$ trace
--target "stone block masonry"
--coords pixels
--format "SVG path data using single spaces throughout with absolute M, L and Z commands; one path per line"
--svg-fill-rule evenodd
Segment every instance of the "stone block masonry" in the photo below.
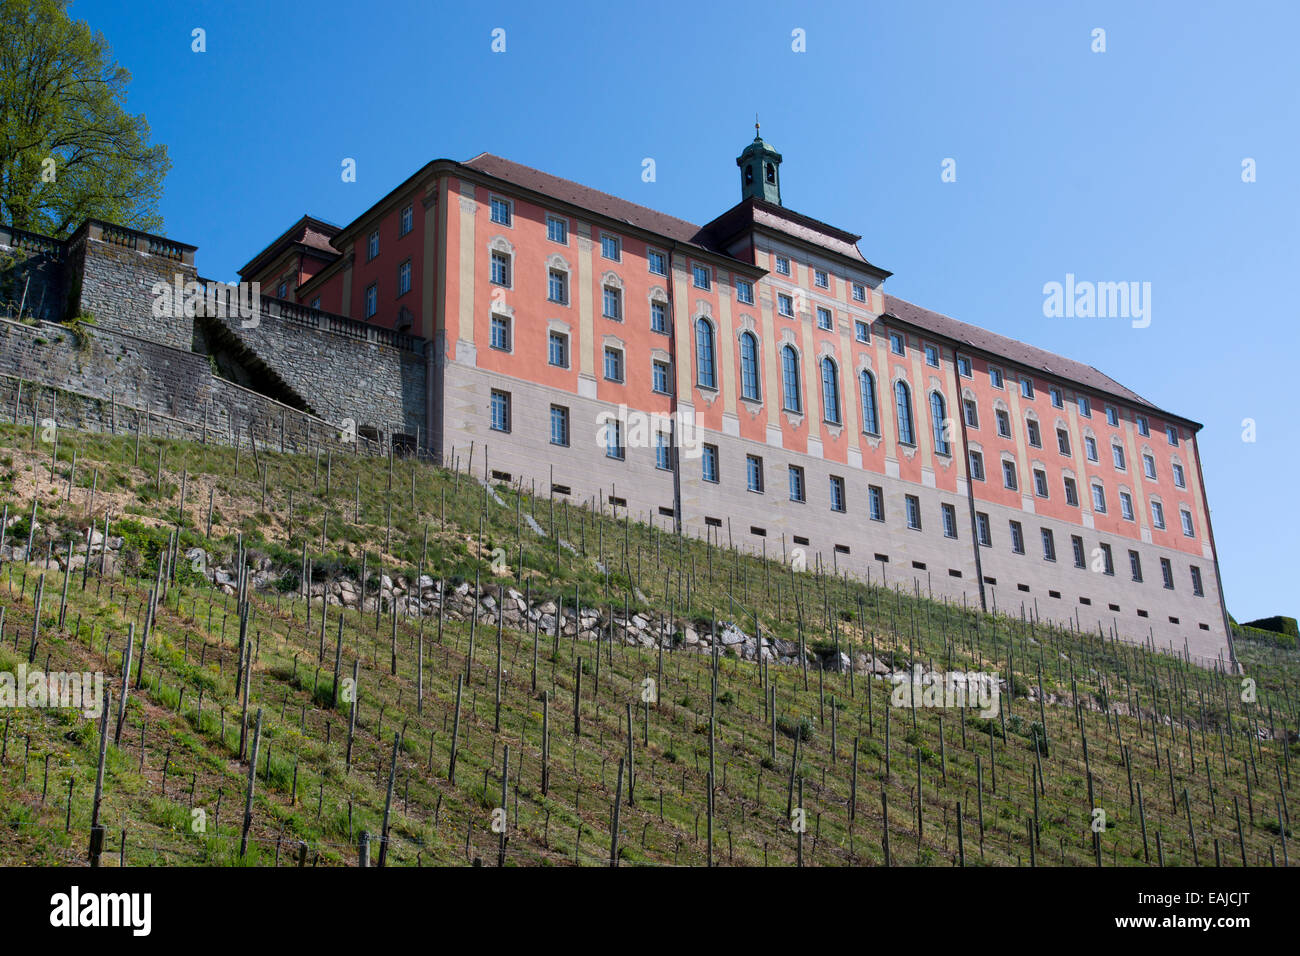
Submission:
M 229 318 L 200 320 L 207 334 L 237 342 L 247 362 L 258 364 L 301 398 L 304 405 L 319 416 L 337 424 L 350 419 L 358 432 L 370 436 L 406 435 L 412 443 L 419 434 L 421 447 L 427 444 L 426 410 L 426 363 L 423 340 L 399 336 L 340 317 L 327 316 L 271 299 L 254 319 Z
M 214 375 L 206 356 L 176 349 L 117 330 L 91 328 L 75 333 L 66 326 L 49 323 L 26 324 L 0 319 L 0 418 L 23 425 L 53 417 L 59 426 L 109 433 L 132 434 L 136 428 L 173 438 L 229 444 L 249 442 L 250 434 L 263 446 L 294 452 L 310 452 L 325 443 L 338 443 L 336 426 Z M 338 444 L 340 453 L 373 454 L 383 449 L 361 436 L 355 444 Z

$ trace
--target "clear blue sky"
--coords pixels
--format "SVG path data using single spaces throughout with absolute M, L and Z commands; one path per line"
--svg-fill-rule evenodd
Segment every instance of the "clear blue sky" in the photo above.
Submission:
M 739 199 L 735 157 L 751 137 L 755 110 L 767 137 L 782 153 L 785 205 L 863 235 L 862 253 L 894 274 L 885 288 L 919 304 L 1091 363 L 1156 403 L 1205 424 L 1200 440 L 1229 609 L 1240 619 L 1296 611 L 1294 504 L 1298 458 L 1295 270 L 1300 259 L 1300 72 L 1294 50 L 1300 7 L 1293 3 L 650 3 L 223 2 L 148 4 L 77 0 L 71 12 L 101 30 L 133 77 L 128 108 L 145 114 L 173 161 L 162 208 L 168 235 L 198 245 L 201 274 L 225 279 L 304 211 L 343 225 L 428 160 L 490 151 L 697 222 L 706 222 Z M 1042 286 L 1069 273 L 1088 280 L 1151 282 L 1151 325 L 1137 330 L 1125 319 L 1045 319 Z M 358 182 L 345 185 L 338 174 L 344 156 L 357 159 Z M 194 27 L 206 29 L 207 53 L 190 52 Z M 642 158 L 656 159 L 657 182 L 641 181 Z M 491 52 L 491 30 L 506 30 L 506 53 Z M 943 159 L 956 160 L 957 182 L 941 182 Z M 1257 182 L 1242 183 L 1242 159 L 1257 163 Z M 1106 30 L 1106 53 L 1092 53 L 1094 28 Z M 1244 418 L 1258 422 L 1255 443 L 1241 440 Z M 806 53 L 791 51 L 794 29 L 806 31 Z

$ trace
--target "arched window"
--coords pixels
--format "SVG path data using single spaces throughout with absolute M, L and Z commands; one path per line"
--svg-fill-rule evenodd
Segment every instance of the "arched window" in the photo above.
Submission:
M 902 443 L 911 445 L 915 443 L 912 408 L 909 387 L 904 381 L 900 380 L 895 383 L 895 391 L 898 433 L 898 440 Z
M 716 388 L 716 378 L 713 327 L 705 318 L 699 318 L 696 324 L 696 349 L 697 381 L 699 386 L 707 388 Z
M 825 420 L 829 423 L 839 424 L 841 420 L 840 415 L 840 410 L 837 367 L 833 359 L 828 356 L 824 356 L 821 361 L 821 370 L 823 398 L 823 412 Z
M 869 434 L 880 435 L 876 393 L 876 385 L 874 377 L 870 371 L 864 369 L 859 373 L 863 423 L 863 431 Z
M 741 397 L 756 401 L 760 399 L 760 393 L 758 373 L 758 350 L 756 337 L 750 331 L 744 331 L 740 337 L 741 389 Z
M 782 350 L 783 403 L 786 410 L 794 412 L 802 412 L 797 353 L 793 346 L 787 345 Z
M 933 390 L 930 394 L 930 412 L 931 412 L 935 451 L 946 455 L 951 453 L 950 443 L 945 435 L 946 407 L 945 400 L 939 392 Z

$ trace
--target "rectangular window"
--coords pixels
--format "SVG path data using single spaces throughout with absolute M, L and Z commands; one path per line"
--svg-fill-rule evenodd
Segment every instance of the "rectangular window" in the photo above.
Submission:
M 397 295 L 400 296 L 409 292 L 411 287 L 411 263 L 409 259 L 399 265 L 397 287 Z
M 498 285 L 510 287 L 510 257 L 504 253 L 493 252 L 491 256 L 491 282 Z
M 663 432 L 656 433 L 656 467 L 661 470 L 671 470 L 671 448 L 669 442 L 669 436 Z
M 753 305 L 754 301 L 753 283 L 745 280 L 736 280 L 736 296 L 739 303 Z
M 602 233 L 601 240 L 601 252 L 603 258 L 614 261 L 621 261 L 621 241 L 619 237 Z
M 980 546 L 992 547 L 991 536 L 991 527 L 989 517 L 986 513 L 977 513 L 977 527 L 979 542 Z
M 550 409 L 551 435 L 550 440 L 552 444 L 560 446 L 569 446 L 570 442 L 569 431 L 569 408 L 551 404 Z
M 1020 381 L 1022 394 L 1023 398 L 1033 399 L 1035 394 L 1032 379 L 1028 377 L 1022 377 Z
M 652 376 L 653 390 L 658 393 L 666 394 L 670 392 L 670 386 L 669 367 L 668 363 L 660 361 L 652 361 Z
M 1004 386 L 1003 372 L 998 367 L 989 366 L 989 372 L 990 382 L 993 388 L 1002 389 Z
M 1011 430 L 1009 414 L 1005 409 L 996 409 L 995 414 L 997 425 L 997 429 L 999 436 L 1006 438 L 1011 438 Z
M 693 264 L 692 274 L 694 287 L 703 290 L 709 290 L 711 287 L 711 271 L 708 266 L 697 264 Z
M 1058 408 L 1063 408 L 1063 396 L 1062 392 L 1059 388 L 1053 387 L 1049 391 L 1052 406 Z
M 718 449 L 716 445 L 704 444 L 702 455 L 702 476 L 704 481 L 715 483 L 719 482 L 719 468 Z
M 509 200 L 496 197 L 492 197 L 490 201 L 491 217 L 491 222 L 507 226 L 510 226 L 512 222 L 512 213 L 511 204 Z
M 649 272 L 653 274 L 664 276 L 668 276 L 667 257 L 665 253 L 655 250 L 648 250 L 647 255 Z
M 1063 479 L 1065 498 L 1067 505 L 1074 507 L 1078 507 L 1079 503 L 1076 482 L 1072 477 L 1066 476 Z
M 550 365 L 563 368 L 569 368 L 569 347 L 568 336 L 563 333 L 553 331 L 548 334 L 548 361 Z
M 1152 501 L 1151 508 L 1154 528 L 1163 530 L 1166 527 L 1162 503 L 1158 501 Z
M 885 519 L 885 513 L 883 489 L 879 486 L 869 486 L 869 517 L 873 520 L 883 522 Z
M 1086 567 L 1086 560 L 1082 536 L 1072 535 L 1071 539 L 1075 568 L 1082 568 Z
M 1099 462 L 1096 440 L 1091 436 L 1085 436 L 1085 451 L 1087 459 L 1093 462 Z
M 1113 561 L 1113 556 L 1111 546 L 1105 543 L 1101 543 L 1100 548 L 1102 552 L 1104 564 L 1104 574 L 1113 576 L 1115 572 Z
M 1160 558 L 1163 586 L 1167 589 L 1174 590 L 1174 582 L 1171 561 L 1167 558 Z
M 651 331 L 662 334 L 668 334 L 669 330 L 667 316 L 667 308 L 666 303 L 659 301 L 651 301 Z
M 794 317 L 793 302 L 792 296 L 778 292 L 777 299 L 778 311 L 780 315 L 787 317 Z
M 606 457 L 622 461 L 625 457 L 625 448 L 623 440 L 623 422 L 616 419 L 608 419 L 605 424 L 605 435 Z
M 567 246 L 568 223 L 566 219 L 554 216 L 547 216 L 547 234 L 548 240 Z
M 1017 554 L 1024 554 L 1023 528 L 1019 521 L 1012 520 L 1009 523 L 1012 551 Z
M 1070 438 L 1067 430 L 1063 428 L 1058 428 L 1056 432 L 1058 443 L 1058 450 L 1062 455 L 1069 456 L 1071 452 Z
M 826 271 L 818 269 L 814 269 L 814 283 L 816 287 L 825 289 L 829 287 L 828 275 Z
M 1108 404 L 1105 408 L 1105 412 L 1108 425 L 1113 427 L 1117 427 L 1119 423 L 1117 408 Z
M 1196 566 L 1190 566 L 1192 586 L 1194 596 L 1204 596 L 1203 582 L 1200 569 Z
M 1156 479 L 1156 467 L 1154 459 L 1150 454 L 1143 454 L 1142 458 L 1143 464 L 1143 471 L 1147 478 Z
M 939 354 L 938 349 L 934 346 L 926 345 L 924 351 L 926 363 L 930 366 L 938 368 L 940 364 Z
M 1041 539 L 1044 559 L 1052 562 L 1056 562 L 1056 554 L 1053 530 L 1046 528 L 1041 529 Z
M 747 489 L 755 493 L 762 493 L 764 489 L 763 474 L 763 463 L 761 457 L 753 455 L 746 455 Z
M 511 398 L 510 393 L 493 389 L 490 395 L 490 426 L 493 431 L 509 432 L 511 420 Z
M 624 381 L 623 368 L 623 352 L 615 347 L 605 347 L 604 352 L 604 376 L 606 380 L 620 383 Z
M 865 286 L 859 283 L 852 283 L 852 296 L 855 301 L 863 302 L 866 298 L 866 293 Z
M 1130 549 L 1128 553 L 1129 557 L 1132 580 L 1139 583 L 1143 581 L 1140 556 L 1138 552 Z
M 1091 405 L 1088 397 L 1080 395 L 1077 399 L 1078 408 L 1081 416 L 1087 418 L 1091 418 Z
M 831 331 L 834 327 L 832 314 L 829 309 L 822 307 L 817 307 L 817 322 L 819 329 Z
M 964 399 L 963 404 L 965 420 L 968 427 L 973 428 L 978 428 L 978 413 L 977 402 L 973 399 Z
M 786 257 L 777 255 L 776 260 L 776 272 L 781 275 L 788 276 L 791 274 L 790 260 Z
M 377 314 L 377 284 L 370 284 L 365 291 L 365 319 L 371 319 Z
M 548 276 L 548 300 L 555 303 L 568 304 L 567 287 L 567 273 L 559 270 L 551 269 Z
M 1179 440 L 1178 427 L 1170 425 L 1166 429 L 1168 444 L 1172 446 L 1177 446 Z
M 1119 471 L 1124 471 L 1126 467 L 1125 462 L 1125 455 L 1122 445 L 1112 445 L 1112 455 L 1115 469 Z
M 367 245 L 367 261 L 375 259 L 379 253 L 379 232 L 376 230 L 369 234 Z
M 1026 421 L 1028 441 L 1032 447 L 1041 448 L 1042 446 L 1039 424 L 1036 420 L 1030 419 Z
M 804 487 L 804 473 L 801 467 L 791 465 L 788 470 L 789 490 L 790 500 L 796 502 L 804 502 L 805 498 Z
M 491 348 L 507 352 L 511 351 L 511 338 L 510 319 L 506 317 L 495 314 L 491 316 L 490 327 L 491 332 L 490 341 Z
M 1121 510 L 1121 517 L 1130 521 L 1134 520 L 1134 514 L 1131 495 L 1127 492 L 1119 491 L 1119 499 Z
M 969 378 L 973 376 L 973 372 L 971 360 L 969 357 L 962 355 L 957 355 L 956 362 L 959 374 L 963 377 Z
M 1179 463 L 1172 463 L 1171 468 L 1175 486 L 1179 488 L 1186 488 L 1184 469 Z
M 829 480 L 830 500 L 831 510 L 835 512 L 846 512 L 845 487 L 845 483 L 842 477 L 834 476 L 830 476 Z
M 922 528 L 921 510 L 918 497 L 913 495 L 905 495 L 907 523 L 908 529 L 921 530 Z
M 401 210 L 399 222 L 399 236 L 404 236 L 412 230 L 413 226 L 413 205 L 407 205 Z
M 945 503 L 941 505 L 941 511 L 944 533 L 945 537 L 955 539 L 958 537 L 956 512 L 955 507 L 951 504 Z
M 1180 509 L 1180 516 L 1182 528 L 1184 535 L 1188 537 L 1194 537 L 1194 527 L 1191 513 L 1189 511 Z
M 1135 419 L 1136 427 L 1139 434 L 1144 437 L 1149 437 L 1150 433 L 1148 419 L 1144 416 L 1136 416 Z
M 1049 498 L 1049 489 L 1047 476 L 1045 471 L 1041 469 L 1034 469 L 1033 475 L 1034 475 L 1035 492 L 1038 497 Z
M 869 323 L 861 320 L 855 320 L 854 325 L 856 340 L 861 343 L 870 343 Z
M 1002 465 L 1004 480 L 1004 487 L 1010 490 L 1017 490 L 1018 486 L 1017 481 L 1016 467 L 1014 461 L 1008 460 L 1003 460 Z
M 622 321 L 622 291 L 616 288 L 606 286 L 603 290 L 603 316 L 616 321 Z
M 1094 509 L 1098 513 L 1106 513 L 1106 504 L 1104 488 L 1100 483 L 1091 485 Z
M 891 350 L 894 354 L 902 356 L 905 355 L 905 340 L 902 334 L 895 332 L 891 332 L 889 337 L 890 339 Z
M 977 451 L 969 451 L 971 479 L 976 480 L 983 481 L 985 478 L 983 463 L 982 453 Z

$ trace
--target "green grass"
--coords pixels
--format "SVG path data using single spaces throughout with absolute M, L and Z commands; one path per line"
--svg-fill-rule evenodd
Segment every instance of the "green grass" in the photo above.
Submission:
M 1088 778 L 1108 825 L 1100 839 L 1103 865 L 1142 865 L 1160 833 L 1167 865 L 1193 863 L 1183 792 L 1187 791 L 1200 863 L 1239 862 L 1236 804 L 1251 865 L 1284 856 L 1278 819 L 1297 807 L 1290 774 L 1300 749 L 1259 731 L 1295 729 L 1299 662 L 1294 650 L 1238 644 L 1257 699 L 1243 703 L 1241 678 L 1207 671 L 1170 656 L 1013 617 L 988 615 L 823 573 L 801 572 L 637 521 L 497 486 L 501 506 L 465 475 L 403 461 L 388 461 L 355 457 L 347 445 L 303 456 L 259 449 L 267 490 L 249 452 L 162 439 L 134 437 L 62 432 L 51 479 L 51 444 L 33 443 L 30 428 L 0 425 L 0 507 L 28 516 L 34 478 L 39 498 L 36 562 L 0 568 L 0 603 L 5 609 L 0 672 L 27 660 L 38 576 L 46 576 L 35 667 L 103 671 L 117 701 L 127 624 L 142 630 L 143 609 L 170 531 L 181 525 L 181 551 L 201 545 L 228 568 L 240 538 L 250 561 L 268 560 L 279 586 L 254 593 L 249 634 L 254 650 L 247 737 L 260 707 L 263 719 L 247 865 L 293 864 L 301 840 L 309 863 L 353 865 L 363 829 L 377 858 L 395 735 L 400 733 L 390 819 L 389 865 L 496 863 L 499 835 L 491 830 L 508 745 L 507 862 L 512 865 L 607 864 L 617 763 L 627 754 L 626 706 L 631 702 L 636 803 L 622 799 L 620 837 L 622 865 L 705 865 L 710 751 L 715 774 L 713 861 L 720 865 L 793 865 L 798 845 L 786 813 L 796 735 L 809 830 L 803 835 L 804 865 L 883 865 L 884 793 L 892 864 L 955 865 L 957 803 L 966 819 L 966 865 L 1028 865 L 1035 767 L 1042 761 L 1037 864 L 1095 865 Z M 131 694 L 119 746 L 109 745 L 102 818 L 108 830 L 106 865 L 116 865 L 123 832 L 128 864 L 237 865 L 248 764 L 239 759 L 242 710 L 236 692 L 238 609 L 183 561 L 150 637 L 143 686 Z M 313 580 L 359 573 L 364 558 L 372 589 L 380 574 L 504 582 L 541 596 L 667 616 L 705 632 L 712 616 L 819 650 L 874 653 L 894 666 L 997 671 L 1015 687 L 996 718 L 934 708 L 891 708 L 891 685 L 862 675 L 755 663 L 683 648 L 664 652 L 662 683 L 644 726 L 643 681 L 660 673 L 655 650 L 541 635 L 533 677 L 534 634 L 503 631 L 501 728 L 497 730 L 495 621 L 480 620 L 470 661 L 468 622 L 407 619 L 397 621 L 397 674 L 390 673 L 392 621 L 331 606 L 324 660 L 318 660 L 320 608 L 297 597 L 304 544 Z M 0 863 L 80 864 L 85 858 L 99 736 L 93 722 L 63 711 L 18 709 L 0 712 L 6 757 L 0 773 Z M 64 575 L 43 559 L 102 523 L 106 502 L 126 547 L 114 574 L 72 573 L 62 631 L 57 627 Z M 334 634 L 343 614 L 343 676 L 359 661 L 360 694 L 350 770 L 347 766 L 348 703 L 332 707 Z M 454 784 L 447 778 L 458 679 L 466 670 Z M 549 789 L 541 793 L 543 694 L 549 698 Z M 574 672 L 582 670 L 581 736 L 573 736 Z M 493 578 L 488 566 L 494 547 L 504 550 L 508 576 Z M 424 642 L 423 703 L 417 710 L 419 643 Z M 1135 797 L 1140 783 L 1146 816 L 1146 849 Z M 206 535 L 209 490 L 215 491 L 213 536 Z M 528 512 L 549 534 L 534 536 L 521 515 Z M 1040 685 L 1057 703 L 1029 701 Z M 556 530 L 578 553 L 555 547 Z

